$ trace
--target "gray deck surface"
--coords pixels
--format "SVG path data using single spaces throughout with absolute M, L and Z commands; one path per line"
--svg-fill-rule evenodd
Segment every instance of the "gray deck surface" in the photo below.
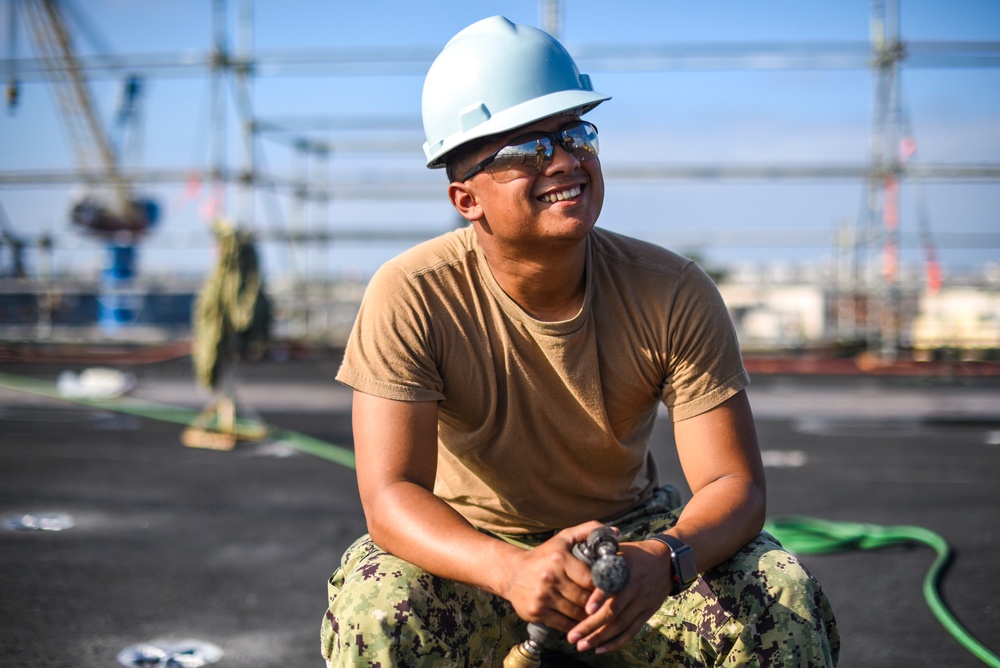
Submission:
M 111 667 L 123 647 L 160 638 L 196 638 L 222 648 L 220 667 L 320 668 L 317 627 L 325 607 L 325 582 L 344 548 L 365 528 L 352 469 L 277 443 L 241 445 L 229 453 L 187 448 L 178 442 L 183 425 L 44 397 L 0 386 L 0 520 L 29 513 L 62 512 L 73 517 L 76 526 L 61 532 L 0 530 L 0 667 Z M 1000 648 L 1000 379 L 759 376 L 749 390 L 768 467 L 769 515 L 797 514 L 832 520 L 926 527 L 946 538 L 956 553 L 943 584 L 944 599 L 961 622 L 996 653 Z M 934 553 L 925 547 L 896 547 L 883 550 L 803 557 L 833 598 L 843 638 L 842 667 L 981 666 L 935 620 L 920 590 Z M 349 394 L 333 380 L 336 358 L 245 364 L 238 395 L 270 424 L 350 448 Z M 209 397 L 194 385 L 185 360 L 132 368 L 139 381 L 130 396 L 200 410 Z M 681 481 L 667 420 L 659 421 L 653 444 L 664 481 Z M 63 365 L 0 365 L 5 376 L 55 381 Z

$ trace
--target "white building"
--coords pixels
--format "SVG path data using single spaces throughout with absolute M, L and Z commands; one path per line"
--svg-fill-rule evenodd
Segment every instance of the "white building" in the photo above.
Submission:
M 913 324 L 913 348 L 918 351 L 931 351 L 944 348 L 957 348 L 968 351 L 991 349 L 1000 349 L 1000 290 L 989 290 L 979 287 L 947 287 L 932 295 L 926 294 L 922 297 L 918 314 Z
M 736 283 L 722 283 L 719 288 L 733 318 L 743 348 L 747 350 L 799 347 L 824 341 L 827 334 L 827 313 L 824 289 L 817 285 L 800 284 Z

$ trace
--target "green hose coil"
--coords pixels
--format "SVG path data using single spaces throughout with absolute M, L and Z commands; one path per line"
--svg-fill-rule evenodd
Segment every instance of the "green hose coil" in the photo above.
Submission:
M 797 516 L 786 516 L 767 519 L 764 529 L 775 537 L 786 549 L 795 554 L 814 554 L 838 552 L 852 550 L 868 550 L 908 543 L 918 543 L 933 548 L 937 555 L 923 582 L 923 594 L 933 614 L 951 635 L 965 648 L 984 663 L 994 668 L 1000 668 L 1000 659 L 980 642 L 960 624 L 944 603 L 939 592 L 940 581 L 951 559 L 952 554 L 948 543 L 939 535 L 925 528 L 905 525 L 885 526 L 864 523 L 836 522 Z

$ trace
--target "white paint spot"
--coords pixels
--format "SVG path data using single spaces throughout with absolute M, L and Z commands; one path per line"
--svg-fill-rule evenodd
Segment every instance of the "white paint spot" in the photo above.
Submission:
M 777 468 L 798 468 L 806 465 L 808 458 L 805 452 L 798 450 L 762 450 L 761 454 L 764 467 Z
M 159 639 L 127 647 L 118 653 L 117 659 L 120 664 L 126 666 L 176 666 L 180 668 L 199 668 L 218 661 L 223 653 L 219 647 L 211 643 L 193 639 L 174 640 L 170 639 Z
M 9 529 L 19 531 L 61 531 L 73 527 L 75 523 L 70 515 L 63 513 L 29 513 L 5 519 L 4 526 Z

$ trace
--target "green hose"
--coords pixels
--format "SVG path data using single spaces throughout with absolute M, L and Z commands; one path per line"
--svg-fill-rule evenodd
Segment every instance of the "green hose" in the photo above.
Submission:
M 922 527 L 901 525 L 897 526 L 883 526 L 863 523 L 835 522 L 803 517 L 789 516 L 769 519 L 765 524 L 765 530 L 774 536 L 786 549 L 795 554 L 809 554 L 828 553 L 858 549 L 867 550 L 908 543 L 918 543 L 931 547 L 938 554 L 923 582 L 924 597 L 936 618 L 961 645 L 986 664 L 994 668 L 1000 668 L 1000 659 L 968 632 L 948 610 L 939 593 L 940 580 L 951 558 L 951 551 L 947 542 L 939 535 Z

